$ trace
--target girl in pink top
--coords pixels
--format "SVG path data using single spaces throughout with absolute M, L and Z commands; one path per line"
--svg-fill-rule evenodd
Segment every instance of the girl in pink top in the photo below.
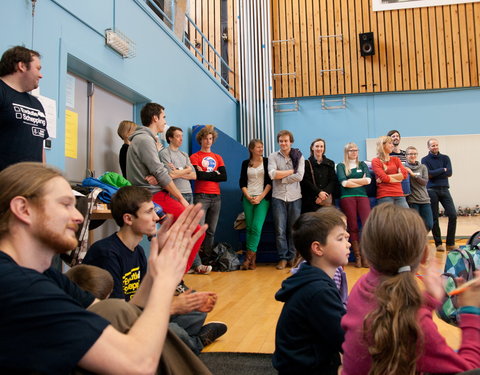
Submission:
M 426 244 L 426 228 L 421 218 L 416 211 L 386 203 L 375 207 L 371 212 L 362 234 L 362 244 L 363 252 L 371 267 L 369 272 L 361 278 L 354 286 L 349 297 L 346 315 L 342 318 L 341 325 L 345 332 L 345 340 L 342 346 L 344 353 L 342 375 L 381 375 L 429 373 L 455 373 L 478 368 L 480 364 L 480 281 L 459 295 L 460 328 L 462 332 L 462 340 L 460 348 L 457 352 L 450 348 L 440 334 L 432 318 L 432 311 L 439 306 L 444 296 L 444 291 L 440 275 L 435 273 L 436 265 L 431 262 L 422 271 L 423 293 L 415 274 L 421 263 L 426 263 L 428 248 Z
M 394 145 L 391 137 L 387 136 L 380 136 L 377 141 L 377 157 L 372 159 L 372 168 L 376 177 L 377 187 L 377 199 L 378 203 L 391 202 L 397 205 L 407 208 L 409 207 L 405 198 L 401 185 L 401 181 L 406 178 L 408 173 L 398 157 L 390 156 L 390 153 L 393 151 Z

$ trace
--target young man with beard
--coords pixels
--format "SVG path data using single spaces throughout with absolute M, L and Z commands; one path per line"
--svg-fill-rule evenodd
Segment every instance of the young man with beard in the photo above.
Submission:
M 401 161 L 403 163 L 405 163 L 407 159 L 406 156 L 406 152 L 405 150 L 401 150 L 399 145 L 401 140 L 401 136 L 398 130 L 390 130 L 387 134 L 388 137 L 389 135 L 392 139 L 394 147 L 392 153 L 391 151 L 390 156 L 394 156 L 398 157 Z
M 91 246 L 83 261 L 84 264 L 93 265 L 109 271 L 114 280 L 114 286 L 110 298 L 122 298 L 128 302 L 135 296 L 147 273 L 147 263 L 145 253 L 140 243 L 144 235 L 149 236 L 155 235 L 157 222 L 159 218 L 155 212 L 151 194 L 147 189 L 134 186 L 127 186 L 119 189 L 112 198 L 111 207 L 112 215 L 120 230 L 108 237 L 98 241 Z M 170 328 L 175 333 L 197 354 L 206 346 L 225 333 L 227 329 L 224 323 L 214 322 L 204 325 L 207 313 L 213 309 L 217 299 L 217 294 L 210 292 L 200 292 L 192 293 L 188 291 L 174 298 L 171 309 Z
M 166 335 L 171 303 L 175 289 L 183 274 L 186 262 L 193 245 L 204 231 L 205 227 L 193 234 L 203 213 L 199 205 L 188 207 L 172 226 L 170 217 L 152 241 L 148 275 L 130 303 L 144 309 L 127 334 L 119 333 L 108 321 L 84 309 L 96 302 L 92 295 L 82 291 L 62 274 L 50 268 L 53 256 L 73 249 L 77 244 L 75 233 L 83 218 L 75 206 L 75 199 L 69 184 L 57 170 L 43 166 L 38 163 L 20 163 L 11 166 L 0 172 L 0 282 L 2 286 L 0 293 L 0 338 L 0 373 L 24 373 L 61 374 L 70 373 L 77 365 L 93 373 L 152 373 L 156 370 Z

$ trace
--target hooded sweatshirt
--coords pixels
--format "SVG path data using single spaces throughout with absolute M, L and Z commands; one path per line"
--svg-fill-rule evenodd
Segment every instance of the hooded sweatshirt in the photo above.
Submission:
M 127 167 L 126 165 L 127 178 L 133 185 L 147 188 L 153 193 L 159 192 L 172 181 L 167 169 L 164 164 L 160 161 L 156 144 L 156 138 L 152 131 L 147 127 L 139 127 L 130 138 L 131 143 L 127 152 Z M 153 175 L 156 179 L 159 185 L 149 185 L 145 180 L 146 175 Z
M 423 303 L 417 314 L 417 322 L 423 334 L 423 345 L 416 364 L 416 372 L 421 373 L 446 374 L 456 373 L 480 367 L 480 316 L 466 311 L 460 315 L 460 327 L 462 334 L 460 347 L 458 353 L 448 346 L 445 339 L 439 332 L 436 324 L 432 318 L 432 311 L 439 307 L 441 303 L 425 292 L 423 296 Z M 371 357 L 368 352 L 368 348 L 365 342 L 363 331 L 363 323 L 366 315 L 377 308 L 377 300 L 375 296 L 375 290 L 382 280 L 382 274 L 371 267 L 369 272 L 361 277 L 352 288 L 348 303 L 348 311 L 341 322 L 345 332 L 345 337 L 342 375 L 367 375 L 371 367 Z
M 300 268 L 298 272 L 284 281 L 281 288 L 275 295 L 276 300 L 285 302 L 277 324 L 276 333 L 276 346 L 272 361 L 279 374 L 337 374 L 337 370 L 340 364 L 340 353 L 344 335 L 340 321 L 345 312 L 339 293 L 334 281 L 322 270 L 305 262 Z

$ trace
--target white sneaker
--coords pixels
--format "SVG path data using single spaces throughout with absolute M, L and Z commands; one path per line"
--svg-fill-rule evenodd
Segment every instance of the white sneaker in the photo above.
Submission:
M 202 265 L 204 264 L 197 266 L 195 269 L 195 273 L 199 274 L 203 274 L 205 275 L 209 274 L 212 270 L 212 266 L 208 265 Z

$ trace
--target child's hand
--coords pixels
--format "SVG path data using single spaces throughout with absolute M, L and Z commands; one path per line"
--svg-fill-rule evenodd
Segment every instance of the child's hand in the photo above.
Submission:
M 477 281 L 469 287 L 463 292 L 458 295 L 458 302 L 459 306 L 473 306 L 480 307 L 480 271 L 476 271 L 474 277 L 476 277 Z M 458 286 L 459 286 L 466 282 L 461 278 L 456 279 Z
M 422 279 L 426 289 L 426 292 L 439 301 L 442 301 L 446 295 L 445 292 L 442 279 L 439 270 L 442 268 L 439 262 L 436 258 L 433 258 L 428 260 L 426 265 L 421 265 L 422 269 L 423 279 Z

